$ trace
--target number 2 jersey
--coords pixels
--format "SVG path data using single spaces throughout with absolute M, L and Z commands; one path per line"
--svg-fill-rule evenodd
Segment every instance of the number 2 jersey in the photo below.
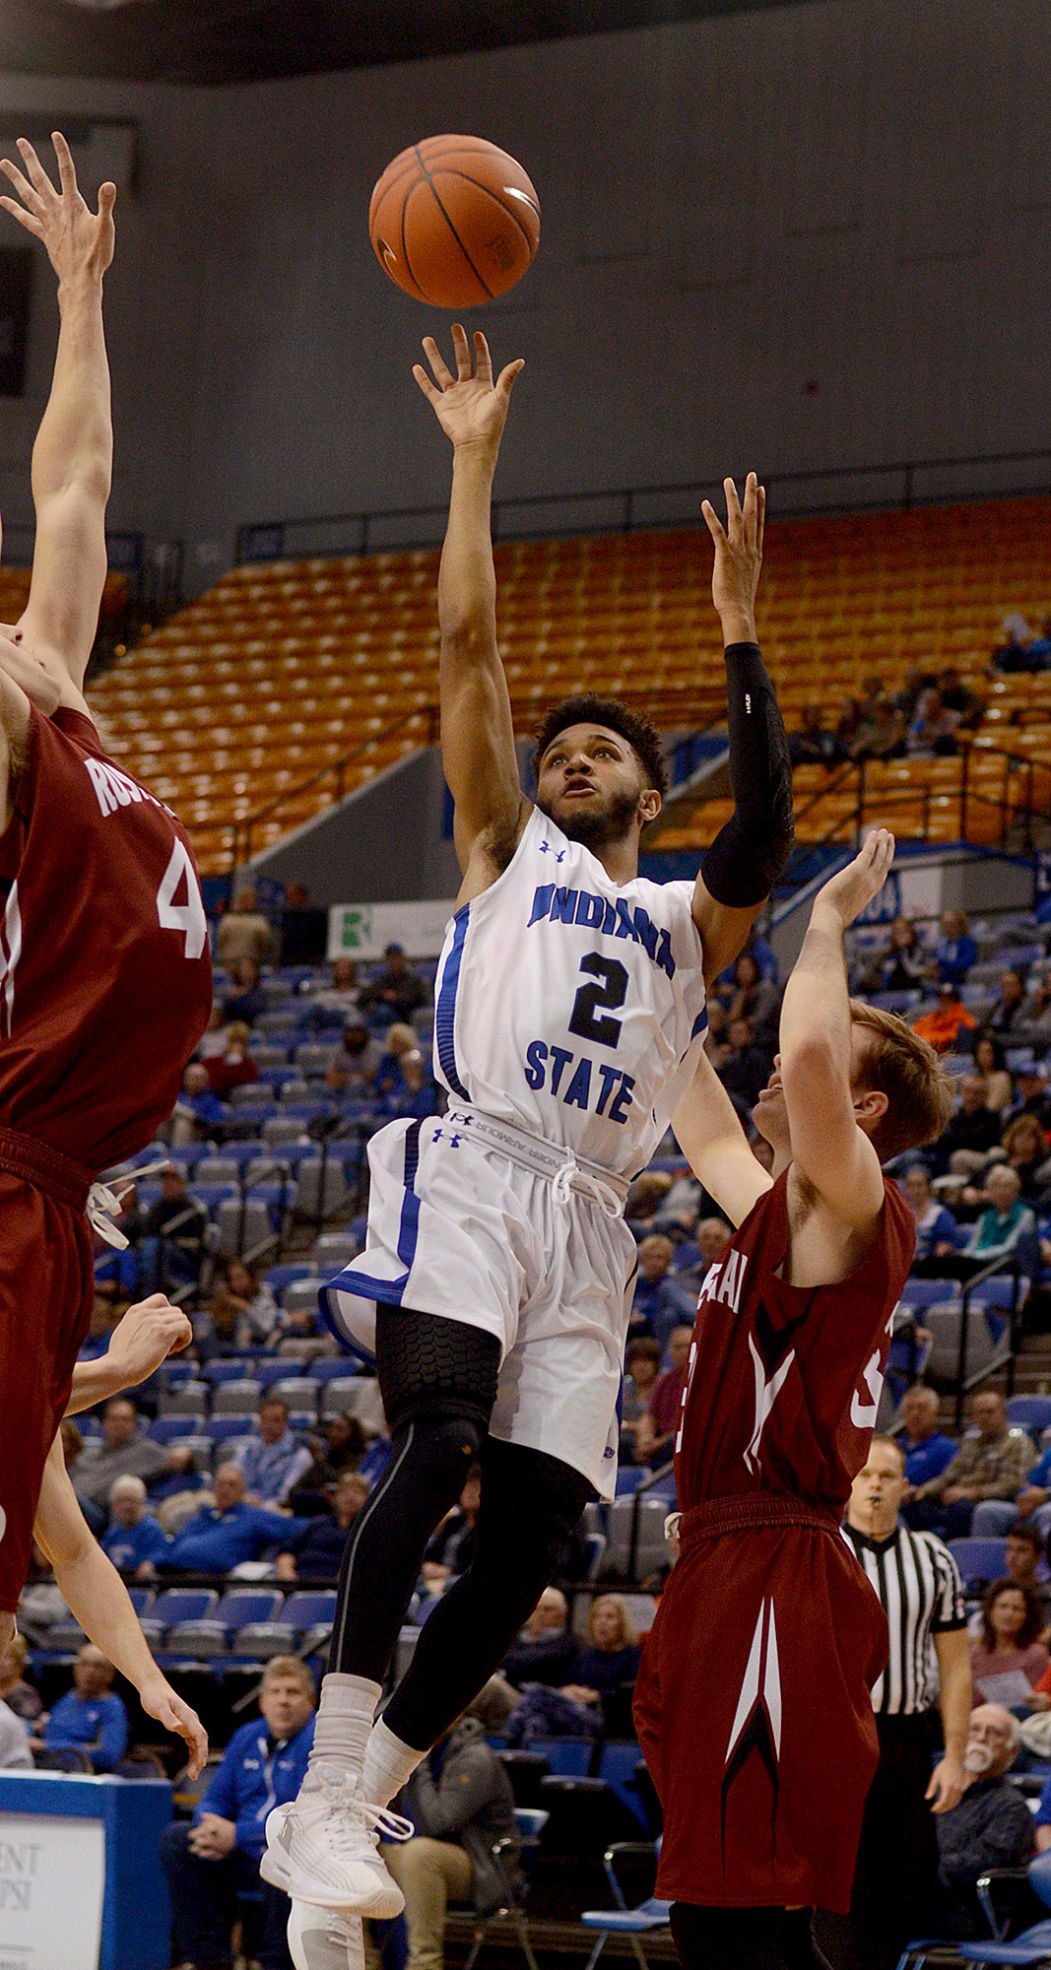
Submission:
M 203 901 L 186 834 L 172 812 L 105 756 L 91 719 L 64 707 L 50 721 L 32 708 L 25 760 L 12 786 L 12 819 L 0 842 L 0 1123 L 55 1149 L 95 1173 L 143 1148 L 174 1107 L 184 1067 L 206 1024 L 212 1000 L 211 965 Z
M 456 911 L 448 928 L 436 978 L 434 1067 L 452 1097 L 629 1180 L 646 1167 L 695 1071 L 707 1024 L 701 935 L 692 917 L 692 883 L 659 884 L 642 878 L 617 886 L 592 851 L 568 838 L 535 807 L 508 866 L 490 887 Z

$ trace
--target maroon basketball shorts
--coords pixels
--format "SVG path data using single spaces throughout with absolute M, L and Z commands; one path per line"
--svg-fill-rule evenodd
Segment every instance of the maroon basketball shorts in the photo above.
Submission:
M 656 1892 L 668 1900 L 723 1907 L 816 1906 L 843 1913 L 848 1909 L 865 1797 L 877 1763 L 877 1741 L 869 1690 L 886 1663 L 887 1631 L 882 1607 L 833 1523 L 770 1523 L 711 1533 L 711 1506 L 683 1515 L 682 1546 L 645 1648 L 634 1704 L 638 1734 L 663 1809 L 664 1835 Z
M 0 1610 L 15 1611 L 28 1569 L 32 1533 L 46 1457 L 69 1398 L 73 1367 L 89 1325 L 93 1301 L 92 1241 L 82 1209 L 63 1201 L 0 1167 Z

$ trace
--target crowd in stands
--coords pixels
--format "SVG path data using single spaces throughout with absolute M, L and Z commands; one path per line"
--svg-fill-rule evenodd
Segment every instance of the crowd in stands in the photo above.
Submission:
M 834 724 L 827 721 L 824 707 L 816 701 L 803 706 L 800 727 L 788 735 L 792 765 L 818 764 L 830 767 L 872 759 L 928 758 L 955 755 L 964 736 L 974 733 L 981 723 L 985 708 L 982 698 L 965 682 L 953 666 L 939 672 L 909 671 L 900 690 L 890 695 L 878 674 L 864 679 L 861 696 L 843 695 Z

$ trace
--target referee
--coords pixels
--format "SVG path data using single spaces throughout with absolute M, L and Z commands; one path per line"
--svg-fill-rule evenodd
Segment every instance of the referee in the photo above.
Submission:
M 898 1517 L 906 1482 L 904 1453 L 894 1440 L 876 1435 L 851 1491 L 844 1533 L 888 1615 L 889 1666 L 872 1691 L 881 1758 L 867 1799 L 849 1920 L 822 1918 L 819 1939 L 835 1970 L 893 1970 L 906 1941 L 924 1932 L 939 1865 L 934 1817 L 957 1805 L 965 1785 L 963 1758 L 973 1703 L 965 1611 L 959 1574 L 947 1547 L 931 1532 L 912 1532 Z

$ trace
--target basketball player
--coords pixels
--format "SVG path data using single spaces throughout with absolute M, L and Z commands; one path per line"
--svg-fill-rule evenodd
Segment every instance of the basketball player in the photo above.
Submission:
M 877 829 L 855 860 L 822 887 L 784 997 L 776 1068 L 754 1111 L 755 1126 L 775 1151 L 772 1178 L 757 1164 L 728 1098 L 706 1060 L 675 1121 L 677 1135 L 697 1174 L 738 1229 L 704 1278 L 675 1448 L 681 1548 L 644 1652 L 635 1701 L 636 1728 L 664 1813 L 657 1893 L 672 1902 L 672 1932 L 685 1969 L 797 1970 L 824 1962 L 810 1939 L 810 1909 L 847 1909 L 863 1806 L 878 1754 L 869 1688 L 886 1660 L 886 1617 L 839 1531 L 840 1518 L 875 1425 L 893 1312 L 915 1248 L 910 1209 L 880 1161 L 939 1135 L 953 1107 L 952 1090 L 932 1050 L 899 1019 L 848 999 L 843 931 L 882 887 L 893 858 L 893 836 Z
M 60 188 L 57 192 L 28 141 L 19 141 L 22 167 L 0 160 L 13 191 L 0 204 L 45 246 L 58 280 L 60 328 L 52 389 L 33 451 L 32 477 L 37 529 L 29 600 L 18 625 L 0 625 L 0 1435 L 0 1643 L 12 1632 L 45 1460 L 67 1402 L 73 1366 L 92 1306 L 92 1244 L 86 1209 L 98 1226 L 113 1198 L 92 1184 L 100 1171 L 140 1149 L 172 1109 L 182 1070 L 209 1016 L 211 989 L 206 920 L 186 836 L 169 811 L 105 757 L 82 693 L 106 570 L 104 519 L 111 465 L 109 383 L 102 324 L 102 281 L 112 257 L 114 186 L 103 185 L 93 214 L 79 193 L 68 145 L 55 133 Z
M 87 1635 L 136 1689 L 144 1711 L 187 1743 L 189 1777 L 199 1776 L 208 1755 L 208 1739 L 198 1716 L 170 1685 L 154 1661 L 123 1580 L 89 1530 L 67 1472 L 60 1437 L 57 1433 L 45 1466 L 32 1536 L 50 1562 L 65 1601 Z M 146 1379 L 170 1353 L 180 1351 L 193 1337 L 188 1317 L 159 1294 L 128 1308 L 115 1331 L 105 1355 L 74 1368 L 68 1414 L 74 1415 Z
M 455 841 L 464 877 L 436 980 L 435 1068 L 451 1099 L 445 1119 L 393 1122 L 370 1143 L 371 1199 L 367 1250 L 321 1294 L 338 1336 L 375 1354 L 394 1454 L 349 1538 L 310 1768 L 298 1801 L 271 1816 L 263 1876 L 304 1903 L 385 1916 L 399 1912 L 403 1897 L 375 1852 L 376 1817 L 496 1667 L 557 1568 L 561 1551 L 590 1496 L 614 1492 L 619 1386 L 636 1245 L 622 1217 L 629 1180 L 646 1166 L 695 1070 L 706 1026 L 705 983 L 734 956 L 792 846 L 791 784 L 783 727 L 755 638 L 754 602 L 762 551 L 764 494 L 751 473 L 742 504 L 728 479 L 726 529 L 704 503 L 715 550 L 713 594 L 727 650 L 731 758 L 737 812 L 707 852 L 697 883 L 654 884 L 637 876 L 640 834 L 659 812 L 665 782 L 659 739 L 652 727 L 613 700 L 571 699 L 546 715 L 536 748 L 537 803 L 521 791 L 506 682 L 497 650 L 489 497 L 517 361 L 495 381 L 485 337 L 455 328 L 453 373 L 430 338 L 424 343 L 434 380 L 419 366 L 414 375 L 453 446 L 452 496 L 439 580 L 443 762 L 455 803 Z M 374 1731 L 372 1717 L 428 1538 L 480 1455 L 483 1476 L 475 1558 L 422 1630 L 413 1664 Z

